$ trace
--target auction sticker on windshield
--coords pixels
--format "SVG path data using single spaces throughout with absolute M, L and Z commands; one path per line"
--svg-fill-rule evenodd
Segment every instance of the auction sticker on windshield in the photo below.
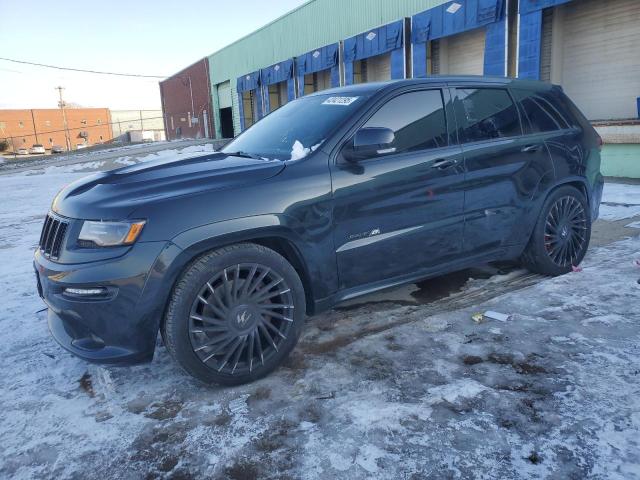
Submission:
M 330 97 L 321 103 L 324 105 L 338 105 L 347 106 L 355 102 L 359 97 L 354 97 L 339 96 L 335 97 Z

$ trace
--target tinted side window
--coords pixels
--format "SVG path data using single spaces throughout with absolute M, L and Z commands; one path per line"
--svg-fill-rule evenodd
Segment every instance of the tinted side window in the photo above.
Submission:
M 517 136 L 522 134 L 518 111 L 508 92 L 502 89 L 481 89 L 457 89 L 457 95 L 460 102 L 463 116 L 461 136 L 464 142 L 472 142 L 490 139 Z
M 520 90 L 516 94 L 529 121 L 532 133 L 555 131 L 569 128 L 569 124 L 566 117 L 566 113 L 563 114 L 555 103 L 554 99 L 550 95 L 538 94 L 532 92 Z
M 567 122 L 570 127 L 580 127 L 579 119 L 583 116 L 576 108 L 568 98 L 568 97 L 559 90 L 555 88 L 540 95 L 549 100 L 557 110 L 559 115 Z
M 389 128 L 395 132 L 395 139 L 392 146 L 396 149 L 396 153 L 448 146 L 448 136 L 442 94 L 440 90 L 429 90 L 402 94 L 390 100 L 377 111 L 366 123 L 362 128 L 377 127 Z

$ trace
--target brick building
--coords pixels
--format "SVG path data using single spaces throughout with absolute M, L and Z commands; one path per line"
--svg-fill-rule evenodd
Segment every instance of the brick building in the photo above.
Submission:
M 62 109 L 38 109 L 0 110 L 0 140 L 6 139 L 10 151 L 22 147 L 28 148 L 35 144 L 42 144 L 46 149 L 50 149 L 53 145 L 59 145 L 65 148 L 76 149 L 78 145 L 91 145 L 103 143 L 112 139 L 111 118 L 109 110 L 105 108 L 66 108 L 65 112 L 67 120 L 67 128 L 65 132 Z
M 159 83 L 167 139 L 213 137 L 214 133 L 212 115 L 211 96 L 209 80 L 208 60 L 204 58 Z

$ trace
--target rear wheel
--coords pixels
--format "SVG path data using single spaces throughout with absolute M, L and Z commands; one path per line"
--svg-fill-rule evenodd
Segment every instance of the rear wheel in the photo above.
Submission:
M 294 268 L 281 256 L 273 250 L 254 244 L 239 244 L 214 251 L 200 258 L 189 267 L 177 284 L 168 307 L 164 328 L 167 349 L 186 371 L 204 382 L 235 385 L 255 380 L 267 374 L 277 367 L 296 345 L 304 319 L 305 302 L 302 284 Z
M 545 202 L 528 244 L 522 257 L 524 265 L 529 269 L 534 272 L 552 276 L 561 275 L 569 272 L 582 261 L 586 253 L 589 243 L 591 231 L 591 223 L 586 198 L 579 190 L 570 186 L 563 186 L 552 192 Z

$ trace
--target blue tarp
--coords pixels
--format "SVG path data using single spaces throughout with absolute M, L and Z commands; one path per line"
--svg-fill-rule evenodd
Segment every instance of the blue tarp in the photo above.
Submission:
M 457 0 L 453 2 L 449 2 L 412 16 L 413 72 L 414 77 L 425 77 L 427 73 L 427 42 L 482 27 L 487 27 L 487 35 L 485 44 L 484 73 L 488 75 L 505 75 L 506 55 L 505 33 L 506 29 L 506 0 Z
M 237 78 L 237 92 L 243 92 L 253 90 L 259 88 L 261 80 L 260 70 Z
M 261 70 L 262 80 L 262 85 L 269 85 L 289 80 L 289 79 L 293 78 L 293 58 L 270 66 Z
M 261 70 L 262 83 L 264 90 L 264 101 L 265 115 L 271 111 L 270 98 L 268 90 L 269 85 L 287 81 L 287 95 L 288 101 L 295 99 L 294 63 L 293 59 L 289 59 L 270 66 Z
M 382 26 L 344 40 L 344 62 L 349 63 L 389 52 L 403 47 L 403 21 L 399 20 L 390 24 Z
M 412 44 L 421 43 L 453 35 L 503 20 L 505 16 L 505 0 L 458 0 L 454 2 L 449 2 L 412 16 Z M 458 9 L 452 12 L 451 8 L 453 4 L 461 5 Z
M 304 76 L 310 74 L 330 69 L 331 71 L 331 87 L 338 87 L 340 84 L 339 67 L 339 43 L 328 45 L 306 53 L 296 58 L 296 74 L 298 78 L 298 96 L 304 96 Z
M 353 62 L 390 52 L 391 52 L 391 79 L 398 79 L 404 78 L 404 58 L 403 19 L 395 22 L 376 28 L 350 38 L 344 40 L 344 50 L 345 82 L 348 86 L 353 83 Z
M 257 98 L 256 107 L 256 112 L 254 112 L 254 122 L 263 117 L 262 110 L 261 79 L 261 71 L 257 71 L 238 78 L 237 81 L 237 90 L 238 96 L 241 132 L 245 129 L 244 104 L 242 96 L 243 92 L 255 90 L 255 94 Z
M 542 10 L 538 10 L 531 13 L 525 14 L 520 16 L 519 42 L 518 75 L 520 78 L 533 79 L 538 80 L 540 77 L 541 55 L 542 14 Z
M 490 23 L 486 28 L 486 32 L 483 73 L 486 75 L 507 76 L 507 55 L 505 42 L 506 28 L 506 20 Z
M 336 43 L 334 44 L 319 48 L 302 55 L 296 58 L 296 67 L 298 75 L 304 75 L 328 69 L 338 65 L 338 51 L 339 45 Z
M 542 10 L 542 9 L 551 7 L 562 4 L 567 3 L 573 0 L 520 0 L 519 8 L 520 14 L 527 14 Z

